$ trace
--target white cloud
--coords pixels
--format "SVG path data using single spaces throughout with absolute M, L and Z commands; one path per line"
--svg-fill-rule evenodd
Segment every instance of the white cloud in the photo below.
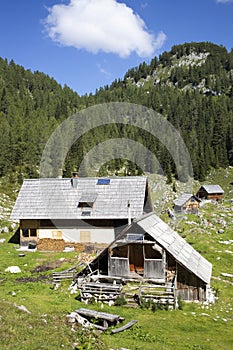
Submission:
M 72 46 L 78 49 L 82 49 L 94 53 L 100 52 L 113 53 L 123 57 L 129 56 L 132 52 L 136 52 L 139 57 L 149 57 L 153 55 L 156 50 L 161 48 L 166 38 L 165 34 L 161 31 L 156 38 L 152 33 L 148 31 L 144 22 L 133 10 L 123 3 L 119 3 L 115 0 L 71 0 L 68 5 L 61 4 L 55 5 L 49 9 L 49 14 L 44 23 L 49 36 L 52 40 L 66 46 Z
M 233 0 L 216 0 L 217 3 L 232 3 L 233 1 Z

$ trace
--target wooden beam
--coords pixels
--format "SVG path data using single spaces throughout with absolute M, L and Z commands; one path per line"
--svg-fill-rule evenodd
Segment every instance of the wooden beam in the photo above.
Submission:
M 133 320 L 129 322 L 125 325 L 116 329 L 111 330 L 111 334 L 115 334 L 123 331 L 131 327 L 136 323 L 138 322 L 137 320 Z

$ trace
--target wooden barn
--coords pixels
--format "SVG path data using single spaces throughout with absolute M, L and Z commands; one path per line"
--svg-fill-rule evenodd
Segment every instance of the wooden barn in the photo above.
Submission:
M 199 203 L 202 201 L 196 196 L 188 193 L 184 193 L 178 198 L 173 201 L 174 205 L 174 208 L 175 212 L 186 213 L 194 213 L 194 214 L 198 213 L 199 207 Z
M 40 239 L 46 239 L 63 240 L 66 242 L 93 243 L 102 243 L 109 244 L 116 238 L 119 232 L 135 218 L 144 213 L 152 211 L 152 206 L 149 193 L 147 178 L 144 176 L 136 177 L 91 178 L 73 178 L 75 179 L 63 178 L 35 179 L 25 180 L 20 191 L 11 215 L 11 220 L 19 220 L 20 226 L 20 244 L 25 246 L 32 242 L 36 243 Z
M 105 249 L 85 268 L 78 275 L 83 276 L 93 273 L 97 273 L 100 277 L 107 276 L 109 279 L 120 278 L 126 281 L 145 281 L 174 289 L 176 294 L 176 299 L 180 296 L 183 300 L 192 301 L 205 301 L 207 296 L 207 289 L 210 283 L 212 265 L 203 257 L 177 233 L 173 230 L 157 216 L 153 213 L 149 213 L 135 220 L 132 224 L 123 230 L 116 240 Z
M 221 200 L 223 199 L 224 191 L 219 185 L 202 185 L 198 191 L 196 195 L 197 197 L 201 199 L 214 200 Z

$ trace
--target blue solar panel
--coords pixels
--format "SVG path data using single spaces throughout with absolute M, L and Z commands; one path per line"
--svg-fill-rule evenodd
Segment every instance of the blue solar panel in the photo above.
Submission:
M 133 234 L 127 234 L 127 240 L 134 241 L 142 241 L 144 237 L 144 235 L 142 234 L 135 234 L 131 233 Z
M 91 211 L 82 211 L 81 215 L 84 216 L 90 216 L 91 215 Z
M 98 179 L 97 184 L 98 185 L 109 185 L 110 183 L 110 179 Z

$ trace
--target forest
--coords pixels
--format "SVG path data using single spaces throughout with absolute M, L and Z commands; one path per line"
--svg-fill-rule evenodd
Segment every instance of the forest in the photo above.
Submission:
M 66 85 L 62 87 L 52 78 L 41 72 L 27 70 L 11 61 L 0 57 L 0 177 L 6 177 L 11 181 L 21 184 L 24 178 L 34 178 L 39 176 L 39 169 L 42 153 L 46 143 L 52 133 L 62 122 L 75 113 L 96 105 L 111 102 L 126 102 L 144 106 L 157 112 L 169 121 L 180 133 L 190 154 L 195 179 L 204 180 L 210 168 L 226 167 L 233 164 L 233 51 L 229 52 L 223 47 L 207 42 L 189 43 L 174 46 L 170 52 L 164 52 L 158 57 L 154 57 L 149 64 L 142 62 L 138 67 L 130 68 L 123 79 L 117 79 L 110 84 L 95 90 L 95 94 L 87 94 L 80 96 Z M 66 177 L 71 176 L 72 171 L 77 171 L 86 153 L 99 143 L 110 139 L 124 137 L 142 144 L 151 152 L 155 154 L 165 174 L 170 178 L 171 174 L 177 175 L 177 171 L 173 160 L 165 146 L 149 133 L 131 125 L 109 124 L 91 130 L 77 140 L 70 149 L 62 166 L 62 175 Z M 124 168 L 124 174 L 130 175 L 141 174 L 143 171 L 140 166 L 126 159 L 116 159 L 106 162 L 99 170 L 99 175 L 105 176 L 120 173 L 120 169 Z M 88 166 L 85 175 L 90 175 Z

